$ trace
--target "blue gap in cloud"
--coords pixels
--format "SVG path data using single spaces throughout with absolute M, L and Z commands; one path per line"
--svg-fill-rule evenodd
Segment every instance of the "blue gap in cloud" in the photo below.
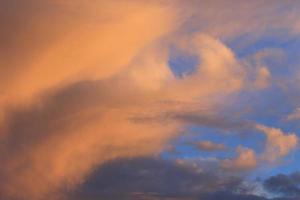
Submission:
M 170 56 L 168 62 L 170 68 L 172 72 L 176 78 L 183 78 L 196 72 L 197 68 L 198 63 L 199 65 L 199 60 L 197 55 L 187 53 L 175 47 L 171 47 L 170 50 Z

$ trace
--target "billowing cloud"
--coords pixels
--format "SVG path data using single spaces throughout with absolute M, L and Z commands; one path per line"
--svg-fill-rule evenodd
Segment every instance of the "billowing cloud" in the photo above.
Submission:
M 285 156 L 290 152 L 296 148 L 298 143 L 298 139 L 296 135 L 292 133 L 290 133 L 286 134 L 279 129 L 269 127 L 261 125 L 257 125 L 257 129 L 265 133 L 267 138 L 266 143 L 265 152 L 263 156 L 265 160 L 272 161 L 274 161 Z
M 237 155 L 235 158 L 227 159 L 221 161 L 221 167 L 227 170 L 232 170 L 237 171 L 235 170 L 242 171 L 243 171 L 255 168 L 257 164 L 257 160 L 255 152 L 252 149 L 240 146 L 236 149 Z

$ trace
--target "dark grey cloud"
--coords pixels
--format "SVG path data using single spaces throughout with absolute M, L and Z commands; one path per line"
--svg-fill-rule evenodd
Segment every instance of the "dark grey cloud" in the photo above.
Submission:
M 273 176 L 267 179 L 264 183 L 264 187 L 271 192 L 285 196 L 289 196 L 296 197 L 300 198 L 300 172 L 295 172 L 288 175 L 283 174 L 279 174 L 275 176 Z
M 267 198 L 254 195 L 240 194 L 235 194 L 231 192 L 215 192 L 215 193 L 203 195 L 198 198 L 199 200 L 203 199 L 204 200 L 267 200 Z
M 78 188 L 70 195 L 70 199 L 109 199 L 161 199 L 165 200 L 169 199 L 180 200 L 249 200 L 267 200 L 267 198 L 246 194 L 254 189 L 244 185 L 241 178 L 228 175 L 220 175 L 214 170 L 203 171 L 190 165 L 159 159 L 161 158 L 136 158 L 134 159 L 121 159 L 108 162 L 91 174 L 87 181 Z
M 208 170 L 210 169 L 201 170 L 192 165 L 182 163 L 169 160 L 164 160 L 158 157 L 141 157 L 129 159 L 118 159 L 106 163 L 94 171 L 80 187 L 73 191 L 69 192 L 69 199 L 76 200 L 96 200 L 100 199 L 113 200 L 121 199 L 130 200 L 150 199 L 153 200 L 295 200 L 299 198 L 290 196 L 290 189 L 285 189 L 283 197 L 270 198 L 256 194 L 256 186 L 250 184 L 245 184 L 242 177 L 233 176 L 223 173 L 224 174 L 217 173 L 217 169 Z M 276 194 L 277 190 L 267 185 L 272 181 L 279 187 L 284 187 L 287 181 L 280 181 L 287 178 L 291 181 L 291 179 L 295 182 L 299 181 L 299 173 L 294 173 L 284 178 L 280 175 L 271 177 L 263 182 L 265 187 L 272 193 Z
M 213 190 L 224 190 L 229 188 L 232 189 L 238 187 L 240 183 L 240 179 L 236 177 L 223 177 L 221 178 L 212 172 L 204 173 L 190 166 L 170 161 L 165 161 L 158 158 L 138 158 L 134 159 L 126 159 L 118 160 L 105 164 L 92 175 L 90 179 L 86 182 L 81 190 L 90 193 L 98 192 L 103 194 L 130 193 L 138 192 L 147 193 L 157 193 L 163 195 L 167 195 L 171 196 L 176 195 L 194 195 L 200 192 L 207 192 Z

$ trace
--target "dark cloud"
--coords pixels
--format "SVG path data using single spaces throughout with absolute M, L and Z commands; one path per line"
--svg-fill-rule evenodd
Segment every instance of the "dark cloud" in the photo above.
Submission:
M 255 195 L 239 194 L 235 194 L 231 192 L 215 192 L 217 193 L 208 194 L 201 196 L 200 196 L 199 200 L 203 199 L 204 200 L 266 200 L 268 199 L 264 197 L 260 197 Z
M 286 196 L 298 196 L 296 197 L 300 198 L 300 172 L 294 172 L 294 173 L 287 175 L 283 174 L 279 174 L 275 176 L 273 176 L 267 179 L 264 183 L 265 188 L 271 192 L 279 194 Z
M 218 175 L 215 170 L 209 171 L 203 171 L 195 166 L 178 162 L 163 160 L 159 158 L 137 158 L 135 159 L 126 159 L 116 160 L 107 163 L 90 175 L 86 182 L 71 195 L 71 199 L 95 199 L 99 198 L 112 199 L 165 199 L 169 199 L 214 200 L 264 200 L 266 198 L 243 194 L 248 192 L 253 189 L 242 184 L 242 179 L 227 175 Z
M 164 196 L 192 196 L 197 194 L 200 192 L 207 192 L 212 190 L 224 190 L 224 189 L 237 187 L 240 183 L 240 179 L 233 177 L 220 178 L 212 172 L 210 173 L 204 173 L 192 167 L 174 162 L 164 160 L 157 158 L 137 158 L 128 160 L 127 159 L 117 160 L 107 163 L 93 173 L 85 184 L 81 188 L 80 193 L 95 194 L 101 195 L 108 194 L 131 194 L 136 192 L 143 193 L 158 194 Z
M 183 200 L 296 200 L 297 198 L 286 195 L 282 197 L 274 198 L 270 198 L 259 195 L 255 195 L 256 186 L 243 183 L 243 178 L 217 173 L 216 169 L 211 170 L 207 169 L 203 170 L 187 163 L 183 163 L 151 157 L 140 157 L 129 159 L 120 159 L 108 162 L 103 165 L 92 173 L 82 185 L 75 190 L 69 193 L 69 199 L 76 200 L 94 200 L 98 199 L 115 200 L 119 199 L 132 200 Z M 297 172 L 291 175 L 287 178 L 299 181 L 299 175 Z M 265 180 L 265 184 L 278 177 L 283 175 L 279 175 Z M 285 182 L 276 181 L 276 185 L 285 184 Z M 274 193 L 274 188 L 270 192 Z

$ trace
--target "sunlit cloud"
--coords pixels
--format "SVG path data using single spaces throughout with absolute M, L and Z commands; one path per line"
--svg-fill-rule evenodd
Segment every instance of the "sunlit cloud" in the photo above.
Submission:
M 267 138 L 266 143 L 266 149 L 263 157 L 267 160 L 272 161 L 274 161 L 279 158 L 286 156 L 288 153 L 296 148 L 298 144 L 298 138 L 294 133 L 290 133 L 286 134 L 279 129 L 268 127 L 261 125 L 257 125 L 257 129 L 265 133 Z
M 257 159 L 254 151 L 251 149 L 240 146 L 239 146 L 236 151 L 237 153 L 237 157 L 223 160 L 221 163 L 221 165 L 224 169 L 229 170 L 240 171 L 252 169 L 256 167 L 257 163 Z

